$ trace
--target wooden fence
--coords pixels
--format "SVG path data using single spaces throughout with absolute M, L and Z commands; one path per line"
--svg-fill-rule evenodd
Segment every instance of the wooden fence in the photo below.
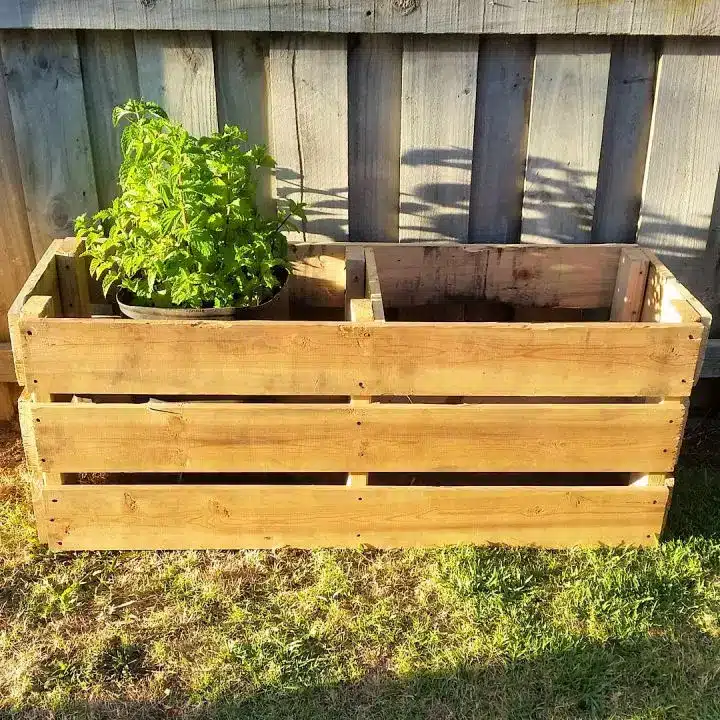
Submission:
M 114 195 L 120 136 L 110 123 L 111 107 L 135 95 L 155 100 L 195 132 L 207 133 L 228 122 L 247 128 L 252 141 L 268 143 L 279 167 L 264 192 L 310 203 L 304 234 L 308 240 L 398 241 L 448 239 L 466 242 L 636 242 L 656 250 L 679 278 L 717 315 L 720 253 L 716 201 L 720 145 L 720 0 L 497 0 L 332 0 L 326 3 L 295 0 L 66 0 L 4 0 L 0 5 L 0 185 L 4 202 L 0 216 L 0 343 L 7 340 L 6 310 L 33 265 L 54 237 L 71 234 L 74 216 L 107 205 Z M 0 380 L 12 379 L 8 345 L 0 348 Z M 0 384 L 0 411 L 9 392 Z

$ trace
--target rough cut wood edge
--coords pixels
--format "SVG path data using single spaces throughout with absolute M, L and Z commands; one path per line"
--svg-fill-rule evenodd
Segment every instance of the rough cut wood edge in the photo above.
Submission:
M 89 290 L 89 269 L 86 257 L 82 255 L 85 249 L 85 244 L 83 240 L 71 237 L 64 240 L 55 255 L 61 305 L 61 316 L 68 317 L 91 317 Z
M 21 353 L 21 344 L 18 325 L 26 300 L 33 295 L 48 295 L 54 298 L 55 307 L 60 308 L 59 286 L 56 268 L 55 253 L 62 249 L 64 242 L 63 238 L 53 241 L 29 276 L 9 310 L 8 315 L 10 334 L 17 380 L 21 385 L 25 385 L 24 360 Z
M 700 345 L 693 384 L 700 378 L 712 320 L 712 315 L 703 305 L 686 287 L 679 282 L 666 266 L 662 263 L 654 252 L 646 249 L 644 251 L 650 261 L 650 265 L 644 305 L 641 320 L 654 320 L 660 322 L 692 322 L 700 324 Z
M 45 492 L 46 503 L 55 517 L 49 528 L 49 547 L 54 550 L 212 549 L 296 547 L 355 547 L 361 544 L 385 548 L 464 543 L 497 543 L 558 548 L 580 545 L 654 545 L 662 529 L 669 492 L 668 487 L 374 487 L 356 488 L 324 486 L 140 485 L 89 486 L 67 485 Z
M 650 260 L 641 248 L 622 249 L 616 283 L 610 315 L 610 321 L 619 321 L 630 322 L 639 320 L 643 307 Z
M 374 404 L 352 407 L 346 404 L 179 402 L 151 402 L 143 404 L 105 403 L 101 404 L 39 403 L 32 407 L 37 446 L 47 472 L 383 472 L 630 472 L 634 471 L 669 472 L 675 465 L 686 410 L 683 402 L 642 403 L 535 404 L 513 403 L 451 405 L 431 404 Z
M 378 273 L 374 250 L 370 248 L 366 248 L 364 252 L 365 256 L 365 295 L 371 302 L 372 306 L 373 320 L 378 321 L 385 321 L 385 317 L 382 294 L 381 285 Z
M 205 0 L 174 0 L 170 13 L 169 2 L 140 4 L 135 0 L 115 0 L 111 3 L 94 0 L 76 0 L 72 3 L 55 0 L 4 0 L 0 5 L 0 28 L 71 28 L 124 29 L 272 31 L 391 33 L 470 33 L 683 35 L 716 36 L 720 34 L 720 1 L 702 0 L 691 4 L 670 0 L 608 0 L 604 2 L 588 2 L 576 0 L 545 0 L 541 3 L 529 3 L 518 0 L 491 3 L 479 2 L 459 3 L 455 0 L 435 0 L 431 2 L 321 3 L 305 0 L 272 0 L 268 3 L 209 3 Z
M 626 396 L 657 397 L 690 395 L 700 342 L 697 323 L 458 323 L 394 322 L 382 323 L 237 321 L 233 322 L 144 321 L 113 319 L 49 319 L 20 322 L 21 330 L 34 332 L 23 337 L 26 371 L 53 392 L 76 394 L 190 394 L 353 395 L 361 385 L 371 395 L 432 395 L 613 397 Z
M 0 343 L 0 383 L 15 383 L 17 378 L 14 365 L 11 343 Z

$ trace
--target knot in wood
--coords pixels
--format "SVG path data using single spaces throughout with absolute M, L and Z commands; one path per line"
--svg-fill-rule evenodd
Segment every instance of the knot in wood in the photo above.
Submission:
M 391 0 L 391 4 L 394 11 L 401 15 L 406 16 L 412 13 L 420 7 L 420 0 Z
M 153 10 L 156 5 L 156 0 L 138 0 L 140 1 L 140 5 L 146 9 Z

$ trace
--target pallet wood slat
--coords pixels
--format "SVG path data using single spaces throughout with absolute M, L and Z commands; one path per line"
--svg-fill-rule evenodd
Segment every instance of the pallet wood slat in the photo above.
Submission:
M 87 258 L 82 256 L 85 248 L 84 242 L 74 238 L 66 238 L 55 253 L 61 308 L 60 316 L 67 317 L 80 317 L 89 318 L 91 314 L 91 309 L 89 293 L 89 270 Z
M 697 361 L 698 339 L 695 324 L 591 323 L 499 323 L 488 326 L 470 323 L 391 323 L 372 325 L 314 322 L 289 322 L 282 328 L 271 322 L 188 324 L 178 321 L 155 322 L 93 319 L 72 321 L 51 319 L 20 322 L 20 330 L 34 333 L 24 339 L 26 371 L 59 393 L 103 393 L 112 385 L 114 392 L 134 394 L 285 394 L 350 395 L 361 381 L 372 395 L 404 395 L 553 396 L 688 396 Z M 304 362 L 293 358 L 302 349 Z
M 610 60 L 610 45 L 607 39 L 541 38 L 537 42 L 528 145 L 528 159 L 522 215 L 522 241 L 533 243 L 548 242 L 590 242 L 603 127 Z
M 572 472 L 591 468 L 599 472 L 620 472 L 643 468 L 660 473 L 674 468 L 685 409 L 682 403 L 546 405 L 476 404 L 463 406 L 376 404 L 351 406 L 330 404 L 152 403 L 138 405 L 37 403 L 33 410 L 38 451 L 47 471 L 58 472 L 341 472 L 350 467 L 353 471 L 418 472 Z M 142 454 L 131 450 L 143 446 Z
M 347 81 L 347 39 L 341 36 L 286 35 L 271 40 L 268 64 L 270 96 L 270 150 L 277 163 L 275 174 L 276 195 L 280 200 L 287 198 L 308 204 L 306 223 L 300 223 L 302 240 L 346 240 L 348 232 L 348 118 Z
M 640 248 L 627 248 L 622 251 L 620 261 L 613 300 L 610 313 L 610 321 L 630 322 L 639 320 L 642 314 L 650 262 L 648 257 Z
M 478 39 L 464 36 L 458 38 L 407 36 L 404 40 L 402 62 L 401 158 L 400 175 L 400 241 L 450 239 L 467 243 L 475 102 L 477 81 Z
M 75 33 L 65 30 L 45 33 L 11 32 L 3 34 L 0 44 L 5 69 L 8 94 L 35 257 L 39 259 L 55 237 L 68 234 L 77 215 L 97 211 L 97 197 L 88 128 L 78 47 Z
M 106 487 L 65 485 L 49 495 L 55 520 L 50 529 L 51 549 L 143 549 L 267 547 L 356 547 L 362 543 L 383 548 L 463 542 L 483 543 L 536 544 L 546 547 L 610 544 L 652 545 L 660 531 L 669 490 L 665 487 L 564 487 L 360 488 L 309 486 L 300 487 L 115 485 Z
M 487 3 L 459 3 L 455 0 L 436 0 L 431 3 L 375 3 L 369 5 L 351 2 L 318 3 L 313 0 L 272 0 L 263 4 L 252 0 L 235 0 L 216 4 L 201 0 L 176 0 L 143 5 L 134 0 L 115 0 L 111 3 L 94 0 L 76 0 L 60 3 L 55 0 L 5 0 L 0 7 L 0 28 L 76 28 L 185 30 L 200 29 L 217 30 L 382 33 L 498 33 L 696 35 L 720 35 L 720 1 L 705 0 L 688 4 L 670 0 L 610 0 L 600 3 L 571 0 L 547 0 L 531 3 L 521 0 Z
M 159 103 L 173 120 L 180 122 L 193 134 L 206 135 L 218 130 L 217 106 L 212 42 L 210 33 L 195 31 L 169 34 L 149 31 L 135 33 L 139 89 L 144 98 Z

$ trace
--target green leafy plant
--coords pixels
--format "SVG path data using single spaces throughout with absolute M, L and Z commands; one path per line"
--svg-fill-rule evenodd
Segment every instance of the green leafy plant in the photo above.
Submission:
M 125 121 L 121 144 L 123 158 L 119 173 L 120 194 L 109 207 L 88 218 L 83 214 L 75 222 L 77 236 L 84 238 L 92 275 L 100 279 L 106 296 L 114 286 L 131 292 L 134 305 L 187 308 L 256 306 L 274 296 L 289 270 L 285 229 L 295 227 L 289 222 L 293 216 L 305 220 L 304 205 L 290 201 L 284 211 L 267 215 L 260 212 L 256 202 L 256 181 L 259 170 L 276 165 L 264 145 L 247 146 L 247 133 L 227 124 L 222 132 L 205 137 L 194 137 L 154 102 L 131 100 L 113 110 L 113 124 Z

